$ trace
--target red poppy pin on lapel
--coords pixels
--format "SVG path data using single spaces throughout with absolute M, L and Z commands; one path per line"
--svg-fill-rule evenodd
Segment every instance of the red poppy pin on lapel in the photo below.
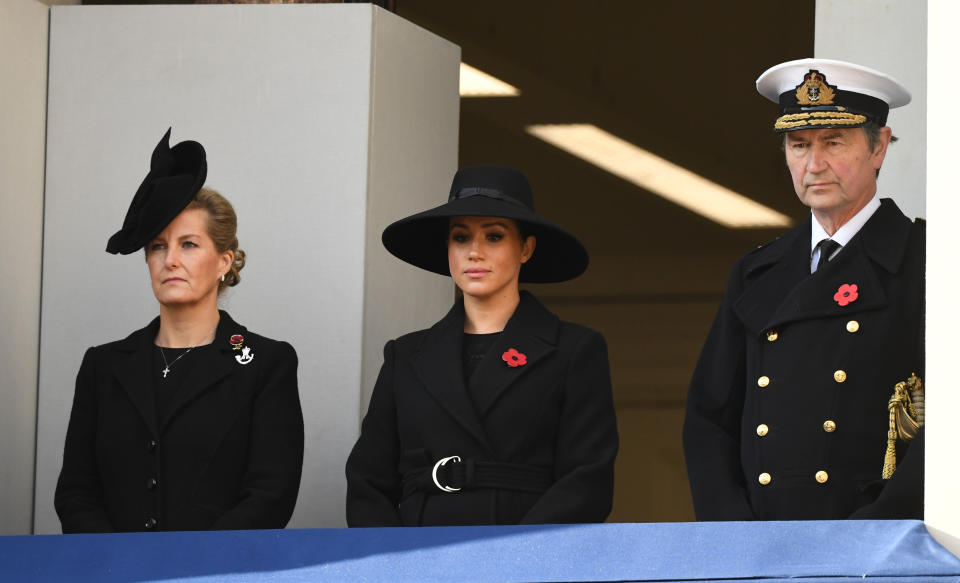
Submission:
M 526 355 L 518 351 L 515 348 L 511 348 L 502 354 L 501 358 L 505 361 L 507 365 L 514 368 L 525 365 L 527 363 L 527 359 Z
M 237 334 L 231 336 L 229 342 L 233 346 L 233 350 L 238 350 L 243 351 L 235 356 L 236 361 L 242 365 L 245 365 L 252 361 L 255 355 L 252 352 L 250 347 L 244 347 L 244 336 Z
M 839 306 L 843 307 L 855 301 L 858 297 L 858 286 L 855 284 L 843 284 L 838 289 L 833 298 L 835 302 L 837 302 Z

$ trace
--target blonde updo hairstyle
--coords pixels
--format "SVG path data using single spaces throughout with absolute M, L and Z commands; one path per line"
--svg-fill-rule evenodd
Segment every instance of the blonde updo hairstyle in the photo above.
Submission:
M 185 210 L 200 209 L 207 212 L 207 231 L 218 253 L 222 253 L 228 250 L 234 251 L 234 261 L 218 286 L 218 295 L 228 287 L 236 286 L 240 281 L 239 271 L 245 266 L 245 252 L 238 248 L 237 227 L 237 217 L 233 207 L 229 201 L 215 190 L 203 186 Z

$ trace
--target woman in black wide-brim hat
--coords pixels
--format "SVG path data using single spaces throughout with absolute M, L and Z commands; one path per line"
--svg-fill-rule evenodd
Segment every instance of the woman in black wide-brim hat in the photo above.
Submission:
M 420 268 L 452 277 L 462 294 L 447 315 L 433 326 L 386 343 L 383 363 L 358 440 L 347 461 L 347 521 L 350 526 L 457 525 L 602 522 L 612 509 L 614 463 L 618 445 L 606 345 L 599 332 L 560 320 L 527 292 L 519 291 L 519 282 L 558 282 L 578 277 L 588 266 L 588 253 L 575 237 L 534 213 L 531 189 L 523 174 L 510 168 L 488 166 L 461 169 L 454 177 L 448 203 L 393 223 L 383 232 L 383 243 L 393 255 Z
M 186 141 L 169 148 L 169 130 L 154 150 L 149 173 L 134 196 L 121 230 L 109 238 L 107 252 L 129 254 L 143 249 L 160 316 L 124 339 L 88 349 L 79 372 L 65 443 L 63 465 L 55 495 L 55 506 L 65 533 L 127 531 L 281 528 L 289 521 L 297 499 L 303 455 L 303 423 L 297 385 L 297 356 L 291 345 L 254 334 L 218 308 L 218 296 L 226 287 L 238 284 L 245 253 L 237 247 L 237 218 L 230 203 L 215 191 L 203 187 L 207 169 L 204 149 L 198 142 Z

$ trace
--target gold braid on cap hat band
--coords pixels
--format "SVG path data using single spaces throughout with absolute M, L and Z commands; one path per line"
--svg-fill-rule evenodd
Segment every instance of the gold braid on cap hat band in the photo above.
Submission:
M 775 129 L 787 129 L 800 126 L 821 125 L 855 125 L 867 123 L 867 117 L 863 115 L 843 112 L 841 111 L 815 111 L 813 112 L 806 112 L 783 115 L 776 120 Z

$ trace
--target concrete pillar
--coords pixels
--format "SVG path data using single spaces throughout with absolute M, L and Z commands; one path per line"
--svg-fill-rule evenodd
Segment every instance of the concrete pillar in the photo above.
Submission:
M 908 217 L 926 217 L 926 176 L 927 46 L 926 42 L 927 8 L 925 0 L 816 0 L 814 57 L 847 60 L 882 71 L 896 78 L 908 88 L 912 95 L 911 104 L 891 111 L 888 124 L 900 140 L 889 148 L 878 183 L 879 195 L 894 199 Z
M 956 170 L 960 154 L 953 120 L 956 113 L 956 98 L 960 93 L 960 82 L 956 75 L 956 55 L 960 53 L 960 39 L 956 31 L 956 23 L 960 21 L 960 5 L 953 0 L 930 0 L 928 6 L 928 63 L 927 182 L 931 220 L 928 227 L 926 372 L 927 376 L 927 421 L 925 501 L 925 521 L 931 534 L 955 554 L 960 555 L 960 507 L 955 488 L 960 481 L 960 468 L 957 463 L 957 447 L 960 442 L 960 392 L 956 391 L 957 372 L 953 367 L 956 361 L 956 338 L 960 323 L 956 297 L 960 282 L 957 272 L 957 251 L 960 247 L 960 230 L 956 227 L 960 216 Z
M 37 375 L 40 322 L 40 304 L 46 87 L 46 65 L 48 42 L 48 8 L 36 0 L 4 0 L 0 6 L 0 170 L 0 279 L 3 283 L 0 295 L 0 469 L 0 535 L 31 534 L 37 400 Z

